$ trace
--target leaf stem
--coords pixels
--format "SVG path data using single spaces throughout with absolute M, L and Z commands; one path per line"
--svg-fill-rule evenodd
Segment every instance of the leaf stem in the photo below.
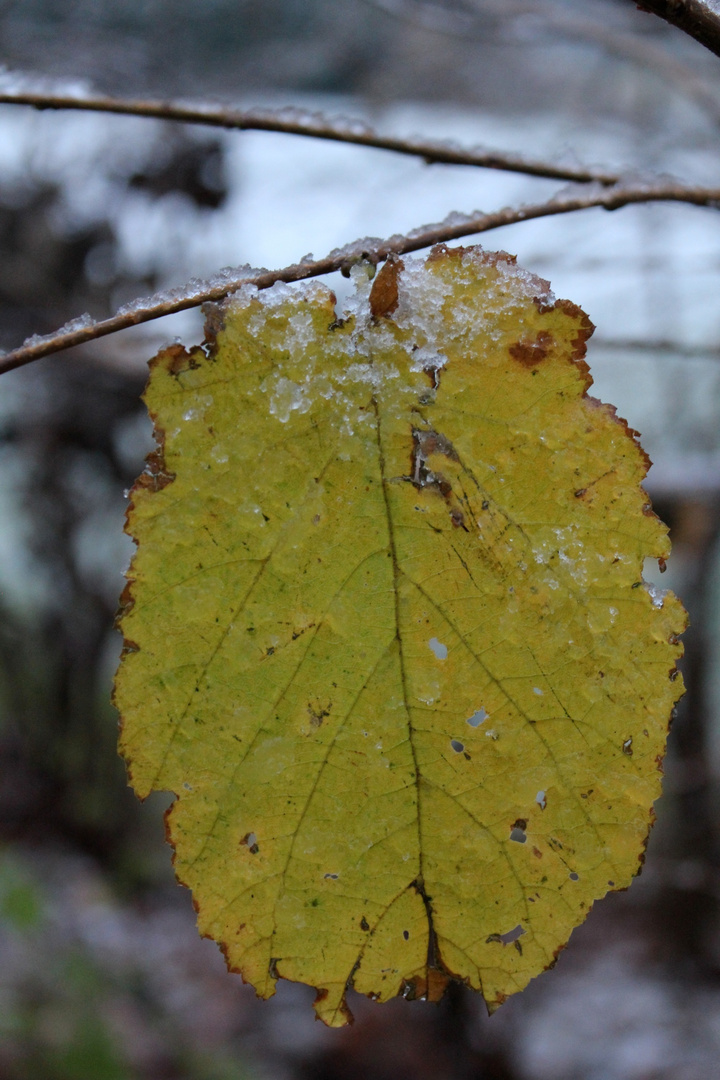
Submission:
M 634 0 L 635 6 L 642 10 L 655 15 L 673 25 L 696 40 L 716 55 L 720 57 L 720 11 L 716 2 L 709 3 L 705 0 Z

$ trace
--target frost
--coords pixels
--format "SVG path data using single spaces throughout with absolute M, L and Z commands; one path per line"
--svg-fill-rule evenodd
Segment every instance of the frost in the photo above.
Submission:
M 270 401 L 269 410 L 281 423 L 287 423 L 292 412 L 297 411 L 305 414 L 311 406 L 312 402 L 305 388 L 284 377 L 277 379 Z
M 35 334 L 24 340 L 22 348 L 32 348 L 53 341 L 58 337 L 71 334 L 90 329 L 95 325 L 95 321 L 87 312 L 68 321 L 56 331 L 45 335 Z
M 93 326 L 95 322 L 88 312 L 83 314 L 68 321 L 61 327 L 58 333 L 71 333 L 87 329 Z
M 478 209 L 469 214 L 461 212 L 453 211 L 447 214 L 440 224 L 443 226 L 453 228 L 462 228 L 470 226 L 480 218 L 486 216 L 485 212 Z
M 288 321 L 288 332 L 285 345 L 288 351 L 292 352 L 296 350 L 305 351 L 314 339 L 312 318 L 309 312 L 301 312 L 291 317 Z
M 280 127 L 298 127 L 304 130 L 314 129 L 320 132 L 334 131 L 349 136 L 371 136 L 374 132 L 364 121 L 340 115 L 329 117 L 320 112 L 293 106 L 284 106 L 277 109 L 254 109 L 244 114 L 247 126 L 251 127 L 253 123 L 276 125 Z
M 406 347 L 413 356 L 413 370 L 439 369 L 445 366 L 448 358 L 435 347 L 438 331 L 442 325 L 444 308 L 452 291 L 452 283 L 441 276 L 428 272 L 422 260 L 408 260 L 398 282 L 398 308 L 394 315 L 395 323 L 407 333 L 409 338 Z
M 214 400 L 212 395 L 206 395 L 202 396 L 198 396 L 194 398 L 195 406 L 186 410 L 183 414 L 183 420 L 187 421 L 202 420 L 205 416 L 206 409 L 212 405 Z
M 344 312 L 345 317 L 354 316 L 356 321 L 356 329 L 361 327 L 365 328 L 370 319 L 369 300 L 372 282 L 363 264 L 359 263 L 350 268 L 349 274 L 354 286 L 354 293 L 347 299 Z
M 662 589 L 650 582 L 643 580 L 643 584 L 646 591 L 650 597 L 653 605 L 656 608 L 662 608 L 664 605 L 665 599 L 668 594 L 669 590 Z
M 210 293 L 215 292 L 218 300 L 225 295 L 236 290 L 241 291 L 249 286 L 257 290 L 252 281 L 269 272 L 262 268 L 255 268 L 246 264 L 241 266 L 223 268 L 208 278 L 192 278 L 181 286 L 159 291 L 144 297 L 139 297 L 119 307 L 115 313 L 119 316 L 131 315 L 138 312 L 195 300 Z
M 342 257 L 349 259 L 355 258 L 359 260 L 365 255 L 371 255 L 382 248 L 389 246 L 383 238 L 377 237 L 365 237 L 336 248 L 332 249 L 328 257 L 331 259 L 336 259 Z M 402 237 L 398 235 L 395 239 L 402 241 Z

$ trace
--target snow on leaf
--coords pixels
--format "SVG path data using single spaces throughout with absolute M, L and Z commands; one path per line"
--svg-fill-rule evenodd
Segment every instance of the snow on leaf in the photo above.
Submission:
M 179 879 L 193 890 L 200 930 L 220 943 L 229 964 L 267 998 L 280 977 L 317 987 L 316 1012 L 330 1025 L 346 1022 L 348 987 L 381 1000 L 397 995 L 438 999 L 451 977 L 479 989 L 492 1009 L 549 965 L 595 899 L 636 874 L 657 797 L 668 719 L 682 688 L 675 668 L 685 611 L 670 593 L 660 606 L 642 581 L 643 559 L 668 556 L 667 531 L 651 511 L 640 485 L 649 464 L 626 424 L 585 392 L 591 381 L 582 356 L 592 328 L 587 316 L 505 255 L 440 246 L 425 261 L 390 259 L 371 284 L 362 266 L 353 269 L 357 292 L 344 319 L 336 316 L 332 292 L 318 283 L 260 291 L 249 285 L 208 316 L 208 339 L 200 349 L 166 348 L 152 362 L 146 398 L 160 444 L 133 490 L 128 527 L 138 544 L 123 602 L 124 654 L 115 689 L 123 721 L 121 744 L 138 795 L 165 788 L 177 794 L 167 819 Z

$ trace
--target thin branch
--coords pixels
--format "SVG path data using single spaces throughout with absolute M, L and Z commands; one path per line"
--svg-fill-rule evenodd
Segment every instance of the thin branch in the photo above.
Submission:
M 501 4 L 488 7 L 487 0 L 470 0 L 474 10 L 469 12 L 450 9 L 422 0 L 361 0 L 366 4 L 397 18 L 412 22 L 428 30 L 457 38 L 486 40 L 487 34 L 482 18 L 488 14 L 511 22 L 522 17 L 531 17 L 546 25 L 553 35 L 593 43 L 608 52 L 655 73 L 660 78 L 670 80 L 684 96 L 694 101 L 711 116 L 715 124 L 720 124 L 720 101 L 703 76 L 661 47 L 630 31 L 615 28 L 607 22 L 607 12 L 603 12 L 604 18 L 595 18 L 590 14 L 578 13 L 566 6 L 520 0 L 502 0 Z
M 443 242 L 451 241 L 524 221 L 597 207 L 612 210 L 631 204 L 658 201 L 674 201 L 720 210 L 720 189 L 696 188 L 673 182 L 658 181 L 650 183 L 638 181 L 619 184 L 612 188 L 571 188 L 542 203 L 471 215 L 451 214 L 441 223 L 421 227 L 405 235 L 396 235 L 387 239 L 367 238 L 333 251 L 323 259 L 304 261 L 276 271 L 256 270 L 246 267 L 224 272 L 216 281 L 194 281 L 184 288 L 137 301 L 122 309 L 113 317 L 97 322 L 82 318 L 65 326 L 53 334 L 32 338 L 18 348 L 0 357 L 0 375 L 49 355 L 99 338 L 126 328 L 213 301 L 219 301 L 248 282 L 263 290 L 279 281 L 294 282 L 338 271 L 348 273 L 351 266 L 364 257 L 377 264 L 393 253 L 402 255 Z
M 89 95 L 59 94 L 22 89 L 7 89 L 7 76 L 0 80 L 0 103 L 31 106 L 39 110 L 79 110 L 154 118 L 238 130 L 259 130 L 304 136 L 380 149 L 420 158 L 429 163 L 465 165 L 525 174 L 537 177 L 583 183 L 596 181 L 610 186 L 619 180 L 618 174 L 607 170 L 555 164 L 518 155 L 480 148 L 465 149 L 446 141 L 380 135 L 362 121 L 354 119 L 331 119 L 319 113 L 292 108 L 273 110 L 239 110 L 218 106 L 199 105 L 175 101 L 138 100 Z
M 717 0 L 633 0 L 639 9 L 655 15 L 675 26 L 696 40 L 720 58 L 720 6 Z
M 596 19 L 570 10 L 545 7 L 541 15 L 556 32 L 568 37 L 594 42 L 601 48 L 612 54 L 655 73 L 658 77 L 672 81 L 678 91 L 695 102 L 711 116 L 715 123 L 720 123 L 720 101 L 703 76 L 689 65 L 679 60 L 666 49 L 635 33 L 614 28 L 601 19 Z

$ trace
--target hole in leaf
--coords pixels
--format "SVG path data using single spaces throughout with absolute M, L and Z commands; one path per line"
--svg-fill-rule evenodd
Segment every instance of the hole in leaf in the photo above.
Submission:
M 462 753 L 464 750 L 464 744 L 456 739 L 451 739 L 451 745 L 452 749 L 457 753 Z
M 511 827 L 510 840 L 519 843 L 526 843 L 526 835 L 527 821 L 524 819 L 517 819 Z
M 404 930 L 403 932 L 403 936 L 406 941 L 409 940 L 409 932 L 408 930 Z
M 579 875 L 575 872 L 571 872 L 569 875 L 570 880 L 574 881 L 578 881 L 579 879 Z
M 448 652 L 447 646 L 443 644 L 435 637 L 434 637 L 429 640 L 428 645 L 438 660 L 444 660 L 447 658 Z
M 337 873 L 326 873 L 324 876 L 325 879 L 337 880 L 339 876 Z
M 623 742 L 622 747 L 622 752 L 628 756 L 632 756 L 633 752 L 632 747 L 632 736 Z
M 257 842 L 257 838 L 255 832 L 250 832 L 245 835 L 241 841 L 241 845 L 247 846 L 250 854 L 256 854 L 259 850 L 259 846 Z
M 474 713 L 471 717 L 467 719 L 467 724 L 472 727 L 475 728 L 482 724 L 488 717 L 488 714 L 484 708 L 480 708 L 474 712 Z
M 542 790 L 537 793 L 535 801 L 542 811 L 545 809 L 547 804 L 546 795 L 545 791 Z
M 517 926 L 503 934 L 493 933 L 486 939 L 486 943 L 496 942 L 505 945 L 512 944 L 527 932 L 520 923 Z
M 534 694 L 538 696 L 543 696 L 543 690 L 538 687 L 534 687 L 533 690 Z

